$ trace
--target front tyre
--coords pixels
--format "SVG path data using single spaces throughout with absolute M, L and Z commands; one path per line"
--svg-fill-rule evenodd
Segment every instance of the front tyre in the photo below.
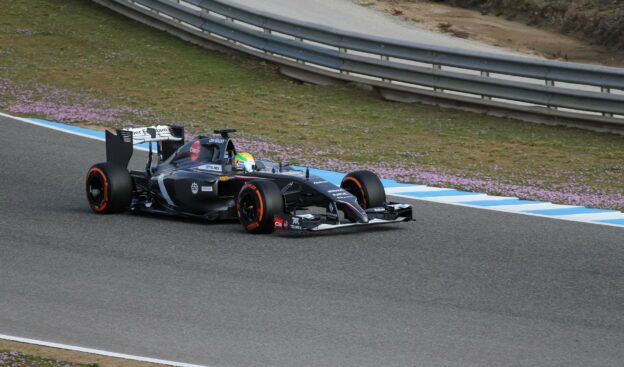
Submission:
M 347 191 L 356 197 L 359 204 L 364 209 L 379 207 L 383 206 L 386 201 L 386 197 L 385 190 L 378 176 L 372 172 L 365 170 L 350 172 L 342 180 L 340 187 Z
M 239 220 L 248 233 L 257 234 L 273 233 L 274 229 L 274 216 L 283 213 L 284 204 L 282 194 L 279 188 L 274 182 L 267 180 L 257 180 L 246 183 L 241 189 L 236 200 L 236 206 Z
M 122 212 L 128 208 L 131 202 L 133 187 L 132 180 L 128 171 L 123 167 L 119 165 L 111 163 L 98 163 L 90 168 L 87 174 L 86 181 L 86 193 L 87 199 L 92 210 L 99 214 L 112 214 Z

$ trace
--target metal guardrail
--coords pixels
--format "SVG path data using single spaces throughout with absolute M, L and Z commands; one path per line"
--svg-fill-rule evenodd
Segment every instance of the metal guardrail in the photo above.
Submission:
M 423 95 L 495 108 L 529 112 L 547 117 L 566 118 L 608 125 L 624 125 L 624 69 L 454 49 L 393 40 L 338 30 L 325 26 L 303 22 L 242 7 L 229 5 L 219 0 L 94 0 L 99 3 L 117 4 L 156 21 L 229 48 L 278 63 L 289 70 L 286 74 L 307 81 L 325 82 L 330 79 L 360 82 L 374 86 L 391 98 L 399 92 L 399 99 L 405 99 L 405 94 Z

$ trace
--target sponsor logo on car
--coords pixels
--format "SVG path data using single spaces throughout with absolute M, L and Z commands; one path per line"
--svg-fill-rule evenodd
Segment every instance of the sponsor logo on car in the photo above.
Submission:
M 199 187 L 197 183 L 195 182 L 194 181 L 191 185 L 191 190 L 192 194 L 196 195 L 199 191 Z
M 288 220 L 280 217 L 278 217 L 276 215 L 274 223 L 274 228 L 277 229 L 288 229 L 289 225 Z
M 219 172 L 222 172 L 223 168 L 221 165 L 215 164 L 207 164 L 196 167 L 200 170 L 209 171 Z
M 201 186 L 201 191 L 204 192 L 213 192 L 213 187 L 211 186 Z
M 225 143 L 225 139 L 221 138 L 211 138 L 207 141 L 210 143 L 217 144 L 221 144 Z
M 339 218 L 338 214 L 338 210 L 336 204 L 332 202 L 331 201 L 328 205 L 326 213 L 326 217 L 329 219 L 333 220 L 337 220 Z
M 373 212 L 384 212 L 385 210 L 385 208 L 381 207 L 377 207 L 379 208 L 374 208 L 368 209 L 368 211 Z
M 149 127 L 137 128 L 126 129 L 131 131 L 134 138 L 142 138 L 142 139 L 151 137 L 150 130 L 154 131 L 157 137 L 166 137 L 171 136 L 171 132 L 168 126 L 157 126 L 153 127 Z

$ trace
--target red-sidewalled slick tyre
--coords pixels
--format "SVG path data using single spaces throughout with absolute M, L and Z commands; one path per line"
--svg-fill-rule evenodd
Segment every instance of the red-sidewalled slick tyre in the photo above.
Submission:
M 256 180 L 247 183 L 242 187 L 238 195 L 236 202 L 238 217 L 242 225 L 248 233 L 257 234 L 273 233 L 274 229 L 274 216 L 283 213 L 284 207 L 283 196 L 278 186 L 273 182 L 269 180 Z
M 100 214 L 111 214 L 123 212 L 128 208 L 131 202 L 133 187 L 132 180 L 129 173 L 125 168 L 115 164 L 107 163 L 98 163 L 91 167 L 87 173 L 86 182 L 86 195 L 90 206 L 93 211 Z
M 372 172 L 365 170 L 350 172 L 343 179 L 340 186 L 347 191 L 356 197 L 361 207 L 365 209 L 379 207 L 383 206 L 386 201 L 385 189 L 377 175 Z

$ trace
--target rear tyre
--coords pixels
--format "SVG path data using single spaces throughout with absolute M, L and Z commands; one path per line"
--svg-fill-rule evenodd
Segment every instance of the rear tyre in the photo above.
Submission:
M 378 176 L 372 172 L 365 170 L 350 172 L 344 177 L 340 186 L 347 191 L 356 197 L 361 207 L 365 209 L 383 206 L 386 201 L 386 197 L 384 188 Z
M 236 202 L 238 217 L 242 225 L 248 233 L 257 234 L 265 234 L 274 232 L 274 216 L 283 213 L 284 204 L 282 194 L 279 188 L 274 182 L 267 180 L 257 180 L 246 183 L 241 189 L 238 195 Z
M 128 171 L 123 167 L 119 165 L 110 163 L 98 163 L 90 168 L 87 174 L 86 181 L 86 193 L 87 199 L 92 210 L 99 214 L 111 214 L 123 212 L 128 208 L 131 202 L 133 187 L 132 180 Z

